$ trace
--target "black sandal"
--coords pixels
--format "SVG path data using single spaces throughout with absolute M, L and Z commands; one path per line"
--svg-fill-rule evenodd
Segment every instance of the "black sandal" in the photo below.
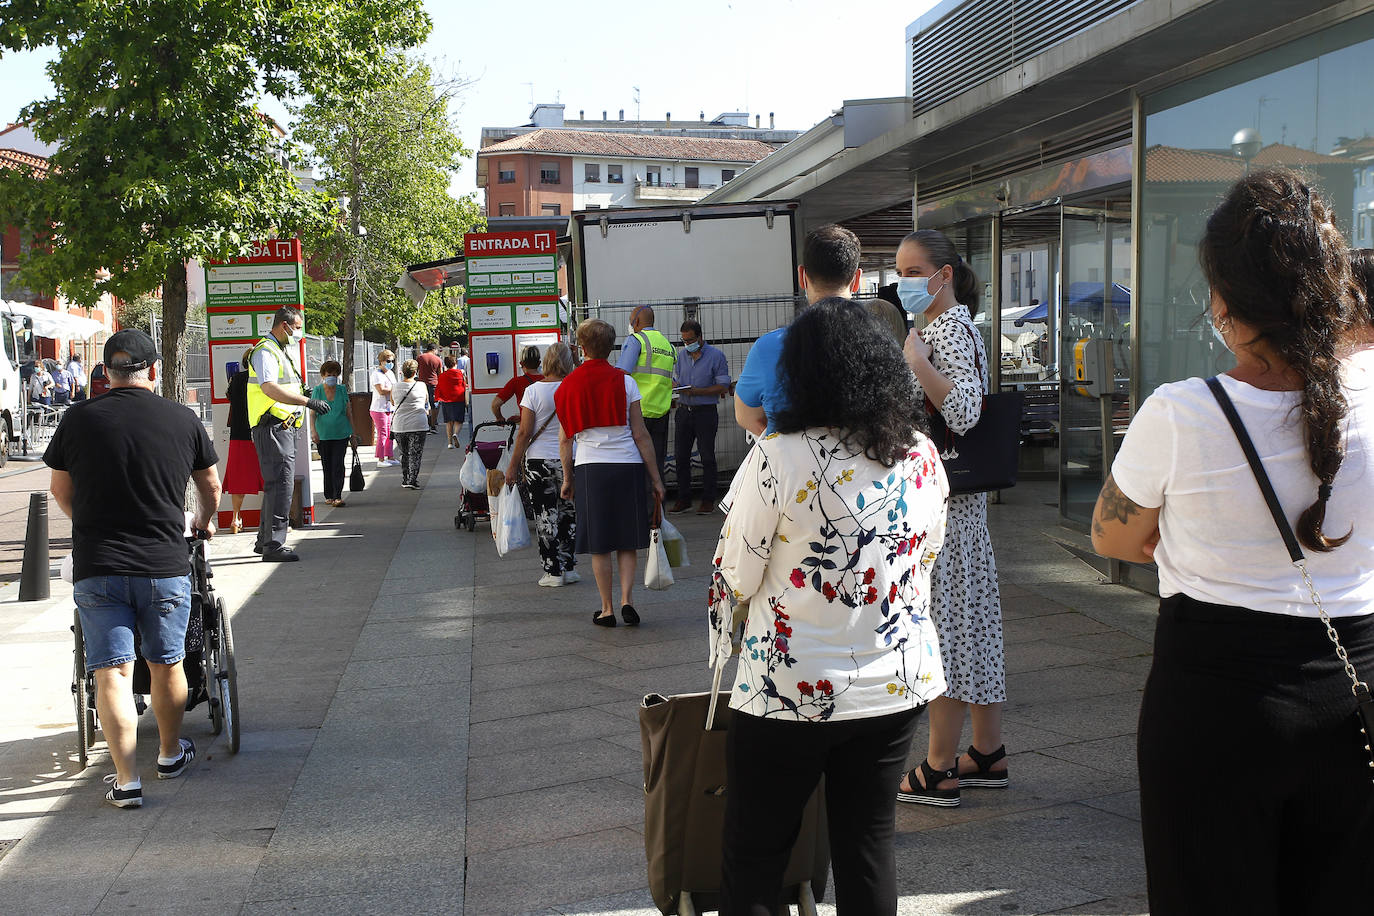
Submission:
M 1006 757 L 1005 746 L 1000 747 L 990 754 L 981 754 L 971 744 L 966 753 L 978 768 L 974 772 L 960 775 L 961 786 L 980 788 L 1006 788 L 1009 783 L 1007 770 L 996 772 L 991 771 L 992 766 Z
M 957 764 L 948 770 L 942 771 L 935 770 L 929 765 L 928 760 L 923 760 L 918 769 L 925 778 L 925 786 L 917 781 L 917 768 L 909 771 L 906 778 L 911 788 L 910 791 L 897 791 L 897 800 L 908 803 L 947 807 L 957 807 L 960 803 L 960 788 L 944 789 L 931 788 L 939 782 L 950 779 L 959 779 Z
M 597 626 L 606 627 L 615 627 L 617 622 L 614 614 L 608 615 L 602 615 L 599 611 L 594 613 L 592 620 Z

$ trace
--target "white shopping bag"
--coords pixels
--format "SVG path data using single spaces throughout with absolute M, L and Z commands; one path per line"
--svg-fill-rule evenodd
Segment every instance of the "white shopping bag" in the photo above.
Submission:
M 474 448 L 468 455 L 460 471 L 460 484 L 469 492 L 476 494 L 484 494 L 486 490 L 486 475 L 487 469 L 478 453 Z
M 525 515 L 522 501 L 518 490 L 512 486 L 505 486 L 491 506 L 492 529 L 496 544 L 498 555 L 503 557 L 512 552 L 531 546 L 531 537 Z
M 663 542 L 661 528 L 654 527 L 650 531 L 651 536 L 646 566 L 645 581 L 645 587 L 652 590 L 666 590 L 674 584 L 674 579 Z

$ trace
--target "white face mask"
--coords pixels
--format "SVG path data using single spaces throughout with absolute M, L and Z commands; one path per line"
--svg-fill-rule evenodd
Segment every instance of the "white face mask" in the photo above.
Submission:
M 292 329 L 289 336 L 291 341 L 297 343 L 301 342 L 305 336 L 303 325 L 299 328 Z

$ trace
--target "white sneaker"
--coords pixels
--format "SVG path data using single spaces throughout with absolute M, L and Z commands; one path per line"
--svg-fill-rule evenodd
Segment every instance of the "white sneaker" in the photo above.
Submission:
M 564 572 L 562 578 L 564 584 L 572 584 L 581 581 L 580 575 L 574 570 L 571 569 Z
M 378 468 L 390 467 L 399 465 L 399 461 L 389 459 L 385 459 L 377 463 Z
M 547 587 L 560 587 L 565 584 L 564 577 L 560 575 L 544 574 L 538 581 L 537 585 Z

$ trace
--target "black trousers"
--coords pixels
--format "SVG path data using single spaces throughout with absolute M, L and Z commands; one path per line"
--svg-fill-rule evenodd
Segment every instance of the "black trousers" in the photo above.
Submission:
M 715 502 L 717 494 L 717 461 L 715 451 L 715 441 L 719 420 L 717 406 L 713 404 L 697 407 L 679 406 L 676 411 L 675 442 L 678 500 L 690 499 L 692 474 L 691 469 L 691 453 L 694 443 L 699 451 L 703 470 L 701 497 L 704 502 Z
M 725 820 L 721 916 L 771 916 L 779 911 L 782 877 L 799 831 L 803 807 L 824 774 L 836 907 L 841 916 L 896 913 L 896 879 L 894 849 L 896 792 L 922 707 L 886 716 L 819 723 L 777 720 L 734 713 L 727 738 L 727 800 Z
M 1374 786 L 1348 680 L 1320 621 L 1215 605 L 1178 595 L 1161 600 L 1153 663 L 1144 693 L 1138 732 L 1141 807 L 1150 907 L 1153 916 L 1231 913 L 1264 916 L 1374 912 Z M 1361 679 L 1374 678 L 1374 617 L 1337 619 L 1337 630 Z
M 667 445 L 670 414 L 666 413 L 659 417 L 652 418 L 644 417 L 645 425 L 653 444 L 660 480 L 662 480 L 667 460 Z
M 342 499 L 349 439 L 343 439 L 320 439 L 317 444 L 317 450 L 320 456 L 323 471 L 324 497 L 328 499 Z

